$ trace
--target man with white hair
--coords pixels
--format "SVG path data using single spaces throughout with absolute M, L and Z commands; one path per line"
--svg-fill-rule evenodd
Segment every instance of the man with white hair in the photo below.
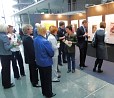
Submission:
M 33 28 L 30 24 L 27 24 L 23 26 L 22 29 L 24 34 L 22 39 L 23 41 L 24 53 L 25 59 L 25 63 L 28 64 L 29 64 L 30 79 L 31 83 L 33 87 L 40 87 L 38 84 L 38 70 L 35 59 L 35 54 L 33 40 L 31 36 L 30 35 L 32 34 Z

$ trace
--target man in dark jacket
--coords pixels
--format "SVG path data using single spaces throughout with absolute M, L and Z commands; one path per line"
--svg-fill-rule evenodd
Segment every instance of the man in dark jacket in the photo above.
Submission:
M 82 25 L 82 26 L 77 29 L 77 34 L 78 44 L 80 52 L 80 65 L 79 65 L 81 70 L 83 70 L 84 67 L 87 67 L 85 64 L 86 55 L 87 51 L 87 44 L 88 38 L 88 34 L 87 30 L 88 24 L 87 20 L 83 20 Z
M 57 32 L 58 39 L 60 42 L 59 54 L 58 59 L 58 64 L 61 65 L 62 65 L 62 61 L 63 58 L 63 63 L 67 63 L 66 59 L 65 46 L 64 42 L 61 40 L 65 39 L 65 33 L 66 35 L 65 27 L 65 23 L 61 21 L 59 24 L 58 33 Z M 61 60 L 61 55 L 62 53 L 62 58 Z
M 39 87 L 38 82 L 38 71 L 37 66 L 35 61 L 35 57 L 34 46 L 32 37 L 29 35 L 31 34 L 33 30 L 32 31 L 33 27 L 31 25 L 27 24 L 28 25 L 24 25 L 23 28 L 22 27 L 24 33 L 23 37 L 22 41 L 23 40 L 24 53 L 25 57 L 25 63 L 28 64 L 29 64 L 30 79 L 31 82 L 33 87 Z

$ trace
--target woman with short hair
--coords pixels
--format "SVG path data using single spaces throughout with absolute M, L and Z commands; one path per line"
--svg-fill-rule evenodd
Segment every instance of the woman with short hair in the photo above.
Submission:
M 42 94 L 47 98 L 50 98 L 56 95 L 57 94 L 53 94 L 52 91 L 52 66 L 53 62 L 52 57 L 54 56 L 54 52 L 50 43 L 46 38 L 45 36 L 46 34 L 46 28 L 45 26 L 40 24 L 38 27 L 38 29 L 39 35 L 34 39 L 34 43 L 35 51 L 36 62 L 39 68 L 40 77 L 42 90 Z
M 2 68 L 2 73 L 1 71 L 2 79 L 2 85 L 4 88 L 5 89 L 13 87 L 14 85 L 15 84 L 11 83 L 11 79 L 10 74 L 11 76 L 10 65 L 10 59 L 11 61 L 12 52 L 9 50 L 15 46 L 13 44 L 11 45 L 9 40 L 7 36 L 8 28 L 8 26 L 4 24 L 0 24 L 0 56 Z
M 94 69 L 93 67 L 93 72 L 96 72 L 96 68 L 98 67 L 98 73 L 102 73 L 103 71 L 102 69 L 101 71 L 102 64 L 104 59 L 107 59 L 107 54 L 105 41 L 106 39 L 106 31 L 105 33 L 106 23 L 105 22 L 101 22 L 100 25 L 100 29 L 99 29 L 96 31 L 94 36 L 96 41 L 96 58 L 97 58 L 95 62 Z
M 52 73 L 52 82 L 59 82 L 61 81 L 57 78 L 61 76 L 57 73 L 58 57 L 58 49 L 60 45 L 61 44 L 57 43 L 56 35 L 57 35 L 58 28 L 55 26 L 50 26 L 50 30 L 49 28 L 50 32 L 50 33 L 48 37 L 48 41 L 52 44 L 52 47 L 54 51 L 54 57 L 52 58 L 53 60 Z
M 24 34 L 22 39 L 23 41 L 24 52 L 25 62 L 27 64 L 29 64 L 29 69 L 30 77 L 30 81 L 33 87 L 40 87 L 38 84 L 38 70 L 35 59 L 35 54 L 33 40 L 31 36 L 30 36 L 33 32 L 32 33 L 33 29 L 32 25 L 28 24 L 24 24 L 26 25 L 23 25 L 22 29 Z

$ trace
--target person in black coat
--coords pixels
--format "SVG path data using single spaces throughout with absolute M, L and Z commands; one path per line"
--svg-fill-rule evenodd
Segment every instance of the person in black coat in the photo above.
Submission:
M 80 65 L 79 65 L 81 70 L 83 70 L 84 67 L 87 67 L 85 64 L 86 55 L 87 51 L 88 38 L 88 34 L 87 30 L 88 24 L 87 20 L 83 20 L 82 22 L 82 26 L 80 26 L 77 30 L 77 35 L 78 43 L 80 54 Z
M 95 37 L 96 45 L 96 58 L 97 58 L 95 62 L 94 69 L 93 67 L 93 72 L 96 72 L 97 65 L 98 67 L 98 73 L 102 73 L 104 71 L 102 70 L 101 69 L 103 61 L 103 59 L 107 59 L 107 51 L 105 41 L 107 40 L 106 35 L 105 29 L 106 27 L 106 23 L 105 22 L 101 22 L 100 25 L 100 29 L 97 30 L 94 36 Z
M 65 51 L 65 45 L 63 41 L 61 40 L 65 39 L 65 35 L 66 33 L 65 28 L 65 24 L 62 20 L 59 24 L 58 33 L 57 32 L 58 41 L 60 41 L 60 45 L 58 59 L 58 64 L 62 66 L 62 60 L 63 62 L 63 63 L 67 63 L 66 56 L 67 58 Z M 62 58 L 61 60 L 61 56 L 62 54 Z
M 33 87 L 39 87 L 38 82 L 38 70 L 35 59 L 35 54 L 33 40 L 31 36 L 30 37 L 31 32 L 32 34 L 33 28 L 31 25 L 27 24 L 25 25 L 24 25 L 22 29 L 24 34 L 22 39 L 23 41 L 24 53 L 25 59 L 25 63 L 28 64 L 29 64 L 30 79 L 31 83 L 32 83 Z

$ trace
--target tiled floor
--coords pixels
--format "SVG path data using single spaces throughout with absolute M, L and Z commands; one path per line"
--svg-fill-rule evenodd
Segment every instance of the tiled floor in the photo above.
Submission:
M 61 72 L 61 76 L 62 76 L 59 83 L 53 83 L 53 92 L 56 93 L 56 96 L 52 98 L 114 98 L 114 85 L 108 83 L 93 76 L 89 74 L 85 73 L 85 72 L 78 69 L 77 68 L 75 73 L 67 73 L 67 66 L 65 63 L 64 66 L 60 67 Z M 12 83 L 13 82 L 15 83 L 15 87 L 8 89 L 4 89 L 2 88 L 1 79 L 1 74 L 0 77 L 0 98 L 44 98 L 41 93 L 41 88 L 36 88 L 32 87 L 30 82 L 29 79 L 28 65 L 25 64 L 26 76 L 27 77 L 22 77 L 21 80 L 17 80 L 13 78 L 13 71 L 11 75 L 12 79 Z M 1 70 L 1 66 L 0 68 Z
M 53 83 L 53 92 L 57 94 L 54 98 L 114 98 L 114 92 L 113 94 L 114 89 L 114 85 L 108 83 L 92 76 L 77 69 L 75 73 L 67 73 L 66 70 L 66 65 L 64 65 L 64 66 L 60 68 L 62 73 L 61 82 L 57 83 Z M 15 87 L 14 87 L 10 89 L 3 89 L 1 83 L 1 77 L 0 80 L 0 98 L 44 98 L 41 93 L 41 88 L 35 88 L 31 86 L 29 79 L 28 66 L 26 65 L 25 64 L 26 68 L 26 77 L 22 77 L 21 80 L 17 80 L 13 79 L 13 72 L 12 75 L 12 80 L 15 84 Z

